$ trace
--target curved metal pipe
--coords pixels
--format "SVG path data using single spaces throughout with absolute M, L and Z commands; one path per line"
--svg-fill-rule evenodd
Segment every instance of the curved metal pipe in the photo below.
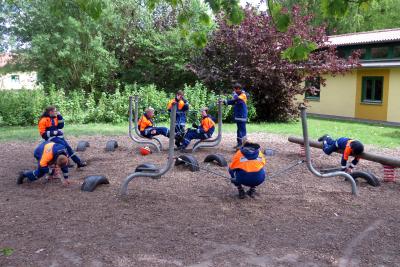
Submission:
M 129 128 L 128 130 L 129 136 L 135 143 L 144 144 L 148 144 L 153 146 L 156 148 L 157 152 L 160 152 L 160 148 L 155 142 L 144 140 L 137 139 L 132 133 L 132 124 L 133 126 L 132 119 L 133 115 L 132 108 L 132 96 L 130 96 L 129 99 Z M 135 129 L 137 129 L 137 118 L 135 118 Z
M 306 161 L 307 167 L 311 173 L 313 173 L 315 176 L 323 178 L 337 176 L 341 176 L 346 178 L 350 181 L 352 189 L 352 193 L 353 195 L 357 195 L 357 187 L 354 178 L 349 174 L 345 172 L 341 171 L 337 171 L 335 172 L 322 174 L 315 169 L 312 165 L 311 161 L 311 157 L 310 146 L 308 136 L 307 118 L 306 111 L 306 107 L 302 105 L 299 107 L 301 114 L 302 125 L 304 144 L 306 156 Z
M 174 161 L 174 154 L 175 130 L 176 114 L 177 106 L 178 105 L 174 104 L 171 111 L 170 118 L 170 133 L 169 142 L 168 159 L 166 165 L 161 169 L 157 172 L 152 173 L 140 172 L 135 172 L 127 176 L 122 184 L 120 192 L 122 196 L 127 194 L 128 185 L 130 181 L 137 177 L 159 177 L 163 175 L 169 171 L 173 165 Z
M 139 100 L 139 96 L 137 95 L 135 95 L 135 102 L 134 119 L 135 132 L 139 137 L 143 138 L 147 138 L 143 136 L 142 136 L 138 128 L 137 121 L 138 123 L 138 113 L 139 115 L 138 109 L 139 103 L 138 105 Z M 161 152 L 162 148 L 162 144 L 159 138 L 155 137 L 153 137 L 151 138 L 157 142 L 159 146 L 159 149 Z
M 195 143 L 192 149 L 192 152 L 195 152 L 197 149 L 207 147 L 214 147 L 220 144 L 220 143 L 222 139 L 222 103 L 221 99 L 218 99 L 218 134 L 216 138 L 212 139 L 200 140 Z

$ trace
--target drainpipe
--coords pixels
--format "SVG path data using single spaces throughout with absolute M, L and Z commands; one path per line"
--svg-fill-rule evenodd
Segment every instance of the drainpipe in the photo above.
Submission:
M 345 178 L 349 181 L 350 181 L 352 189 L 352 193 L 353 195 L 357 195 L 357 187 L 355 181 L 351 175 L 343 171 L 334 171 L 336 172 L 322 174 L 315 169 L 312 165 L 311 161 L 311 157 L 310 146 L 308 136 L 307 117 L 306 112 L 306 108 L 304 105 L 300 105 L 299 109 L 300 109 L 301 114 L 302 126 L 304 143 L 306 156 L 306 163 L 307 167 L 311 173 L 318 177 L 324 178 L 328 177 L 341 176 Z
M 140 172 L 135 172 L 127 176 L 122 184 L 121 190 L 120 193 L 122 195 L 126 195 L 127 193 L 128 185 L 130 181 L 137 177 L 159 177 L 163 175 L 169 171 L 172 167 L 174 162 L 174 157 L 175 127 L 176 117 L 177 105 L 173 104 L 170 115 L 170 135 L 169 140 L 168 159 L 166 165 L 161 169 L 156 172 L 152 173 Z

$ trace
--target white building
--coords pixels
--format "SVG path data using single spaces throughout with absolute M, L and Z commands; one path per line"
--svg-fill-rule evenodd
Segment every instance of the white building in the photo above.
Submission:
M 5 54 L 0 54 L 0 90 L 26 89 L 32 89 L 36 88 L 37 76 L 36 72 L 12 72 L 14 71 L 2 73 L 1 69 L 5 67 L 12 59 L 11 54 L 7 53 L 3 53 Z

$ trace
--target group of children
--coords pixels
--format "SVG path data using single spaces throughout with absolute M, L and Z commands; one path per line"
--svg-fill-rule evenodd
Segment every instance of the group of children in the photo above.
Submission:
M 79 158 L 65 139 L 63 131 L 64 125 L 64 121 L 62 116 L 54 106 L 49 106 L 44 111 L 38 123 L 39 133 L 43 140 L 34 150 L 34 156 L 38 163 L 37 169 L 32 171 L 25 171 L 20 173 L 17 180 L 17 184 L 22 184 L 26 178 L 30 181 L 34 181 L 46 175 L 46 174 L 55 175 L 58 168 L 62 170 L 63 176 L 62 180 L 65 185 L 69 184 L 68 175 L 69 157 L 76 163 L 78 168 L 84 167 L 88 164 Z
M 256 187 L 264 182 L 266 175 L 265 169 L 266 161 L 265 157 L 260 150 L 260 145 L 246 141 L 247 105 L 247 96 L 241 85 L 237 83 L 233 86 L 233 98 L 222 101 L 226 105 L 233 105 L 233 114 L 237 127 L 237 142 L 234 148 L 237 150 L 233 157 L 228 170 L 231 177 L 231 182 L 237 187 L 239 198 L 254 197 L 256 193 Z M 48 173 L 53 174 L 56 167 L 63 171 L 64 183 L 68 185 L 68 166 L 70 157 L 77 164 L 78 168 L 88 165 L 78 157 L 64 138 L 63 132 L 64 122 L 62 116 L 52 105 L 45 110 L 39 121 L 39 131 L 44 141 L 34 150 L 34 156 L 38 161 L 38 168 L 33 171 L 22 172 L 18 178 L 17 183 L 21 185 L 26 177 L 30 181 L 34 181 Z M 208 107 L 202 108 L 200 125 L 193 124 L 191 128 L 185 131 L 186 121 L 186 114 L 189 109 L 189 103 L 184 97 L 183 91 L 178 91 L 175 97 L 168 102 L 167 109 L 171 111 L 173 104 L 177 105 L 175 132 L 175 143 L 178 150 L 185 151 L 191 140 L 197 139 L 204 140 L 212 137 L 215 127 L 214 119 L 208 114 Z M 323 145 L 323 151 L 328 155 L 339 150 L 344 151 L 341 162 L 342 170 L 350 173 L 359 160 L 364 148 L 361 142 L 345 137 L 334 140 L 327 134 L 318 139 Z M 148 107 L 138 122 L 138 129 L 143 137 L 150 138 L 159 135 L 170 137 L 170 132 L 168 128 L 154 126 L 154 108 Z M 354 160 L 347 166 L 348 156 L 353 156 Z M 250 187 L 246 193 L 244 186 Z

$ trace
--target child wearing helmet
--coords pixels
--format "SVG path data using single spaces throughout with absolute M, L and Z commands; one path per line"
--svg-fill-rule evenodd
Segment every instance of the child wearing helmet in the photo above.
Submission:
M 329 155 L 339 150 L 343 151 L 341 162 L 341 169 L 347 172 L 351 172 L 354 167 L 356 166 L 359 161 L 360 157 L 359 156 L 363 153 L 364 149 L 363 145 L 360 141 L 345 137 L 341 137 L 335 140 L 328 135 L 324 135 L 319 138 L 318 141 L 323 143 L 323 150 L 325 154 Z M 353 156 L 354 158 L 352 162 L 348 166 L 347 162 L 350 156 Z
M 165 127 L 156 127 L 153 121 L 154 115 L 154 110 L 151 106 L 145 110 L 145 112 L 139 120 L 138 123 L 138 127 L 141 134 L 143 136 L 147 138 L 151 138 L 154 136 L 158 135 L 162 135 L 168 137 L 169 137 L 169 129 Z
M 250 187 L 247 193 L 250 197 L 254 197 L 256 192 L 256 187 L 263 183 L 265 179 L 266 173 L 264 169 L 266 162 L 265 156 L 263 154 L 260 150 L 260 145 L 255 143 L 246 142 L 235 154 L 229 167 L 229 172 L 231 176 L 231 182 L 237 187 L 240 200 L 246 197 L 246 193 L 243 186 L 247 186 Z

